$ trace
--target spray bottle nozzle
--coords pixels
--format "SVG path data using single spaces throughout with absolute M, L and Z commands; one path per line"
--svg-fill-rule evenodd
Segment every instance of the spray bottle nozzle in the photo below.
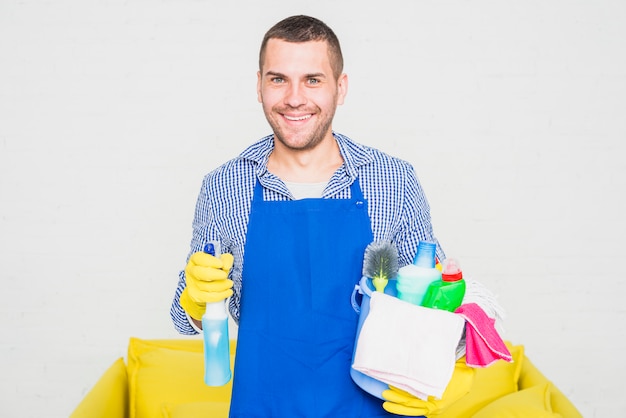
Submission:
M 215 256 L 215 245 L 211 242 L 207 242 L 209 243 L 206 243 L 203 249 L 204 252 L 211 255 Z

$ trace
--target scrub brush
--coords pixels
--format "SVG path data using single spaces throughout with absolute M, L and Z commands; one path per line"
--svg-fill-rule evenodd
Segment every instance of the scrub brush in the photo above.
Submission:
M 393 279 L 398 274 L 398 253 L 396 247 L 389 241 L 374 241 L 366 247 L 364 256 L 363 275 L 372 279 L 376 291 L 383 292 L 389 279 Z

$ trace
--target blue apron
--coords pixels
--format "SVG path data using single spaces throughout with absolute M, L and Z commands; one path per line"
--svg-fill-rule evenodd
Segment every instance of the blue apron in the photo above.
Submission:
M 355 418 L 392 416 L 382 409 L 382 401 L 361 390 L 352 380 L 349 373 L 358 317 L 351 306 L 350 296 L 361 275 L 365 248 L 373 239 L 367 207 L 357 180 L 351 184 L 351 199 L 305 199 L 293 201 L 263 201 L 263 187 L 257 182 L 251 207 L 245 247 L 240 318 L 230 418 L 275 417 L 328 417 Z

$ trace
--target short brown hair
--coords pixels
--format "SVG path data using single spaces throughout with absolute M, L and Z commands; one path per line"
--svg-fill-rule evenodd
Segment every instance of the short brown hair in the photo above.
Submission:
M 332 29 L 320 20 L 312 17 L 301 15 L 295 15 L 287 18 L 279 22 L 267 31 L 263 39 L 260 50 L 259 59 L 259 69 L 262 70 L 265 54 L 267 44 L 270 39 L 280 39 L 288 42 L 299 43 L 313 41 L 325 41 L 328 45 L 330 62 L 335 78 L 338 79 L 343 70 L 343 58 L 339 41 Z

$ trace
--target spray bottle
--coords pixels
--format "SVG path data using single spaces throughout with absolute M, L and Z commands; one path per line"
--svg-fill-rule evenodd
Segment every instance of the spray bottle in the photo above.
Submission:
M 466 284 L 463 277 L 460 265 L 456 259 L 450 258 L 443 261 L 441 279 L 430 284 L 422 302 L 422 306 L 454 312 L 462 303 L 466 288 Z
M 205 376 L 205 383 L 209 386 L 221 386 L 226 384 L 231 378 L 228 325 L 228 315 L 226 309 L 226 300 L 206 304 L 206 311 L 202 318 L 202 325 L 204 344 Z M 204 248 L 204 252 L 215 256 L 219 256 L 219 243 L 213 242 L 208 242 Z
M 399 299 L 412 303 L 416 305 L 421 305 L 425 294 L 430 284 L 441 279 L 441 272 L 435 267 L 436 259 L 436 244 L 428 241 L 419 241 L 416 255 L 412 264 L 403 267 L 399 269 L 396 283 L 397 295 Z

